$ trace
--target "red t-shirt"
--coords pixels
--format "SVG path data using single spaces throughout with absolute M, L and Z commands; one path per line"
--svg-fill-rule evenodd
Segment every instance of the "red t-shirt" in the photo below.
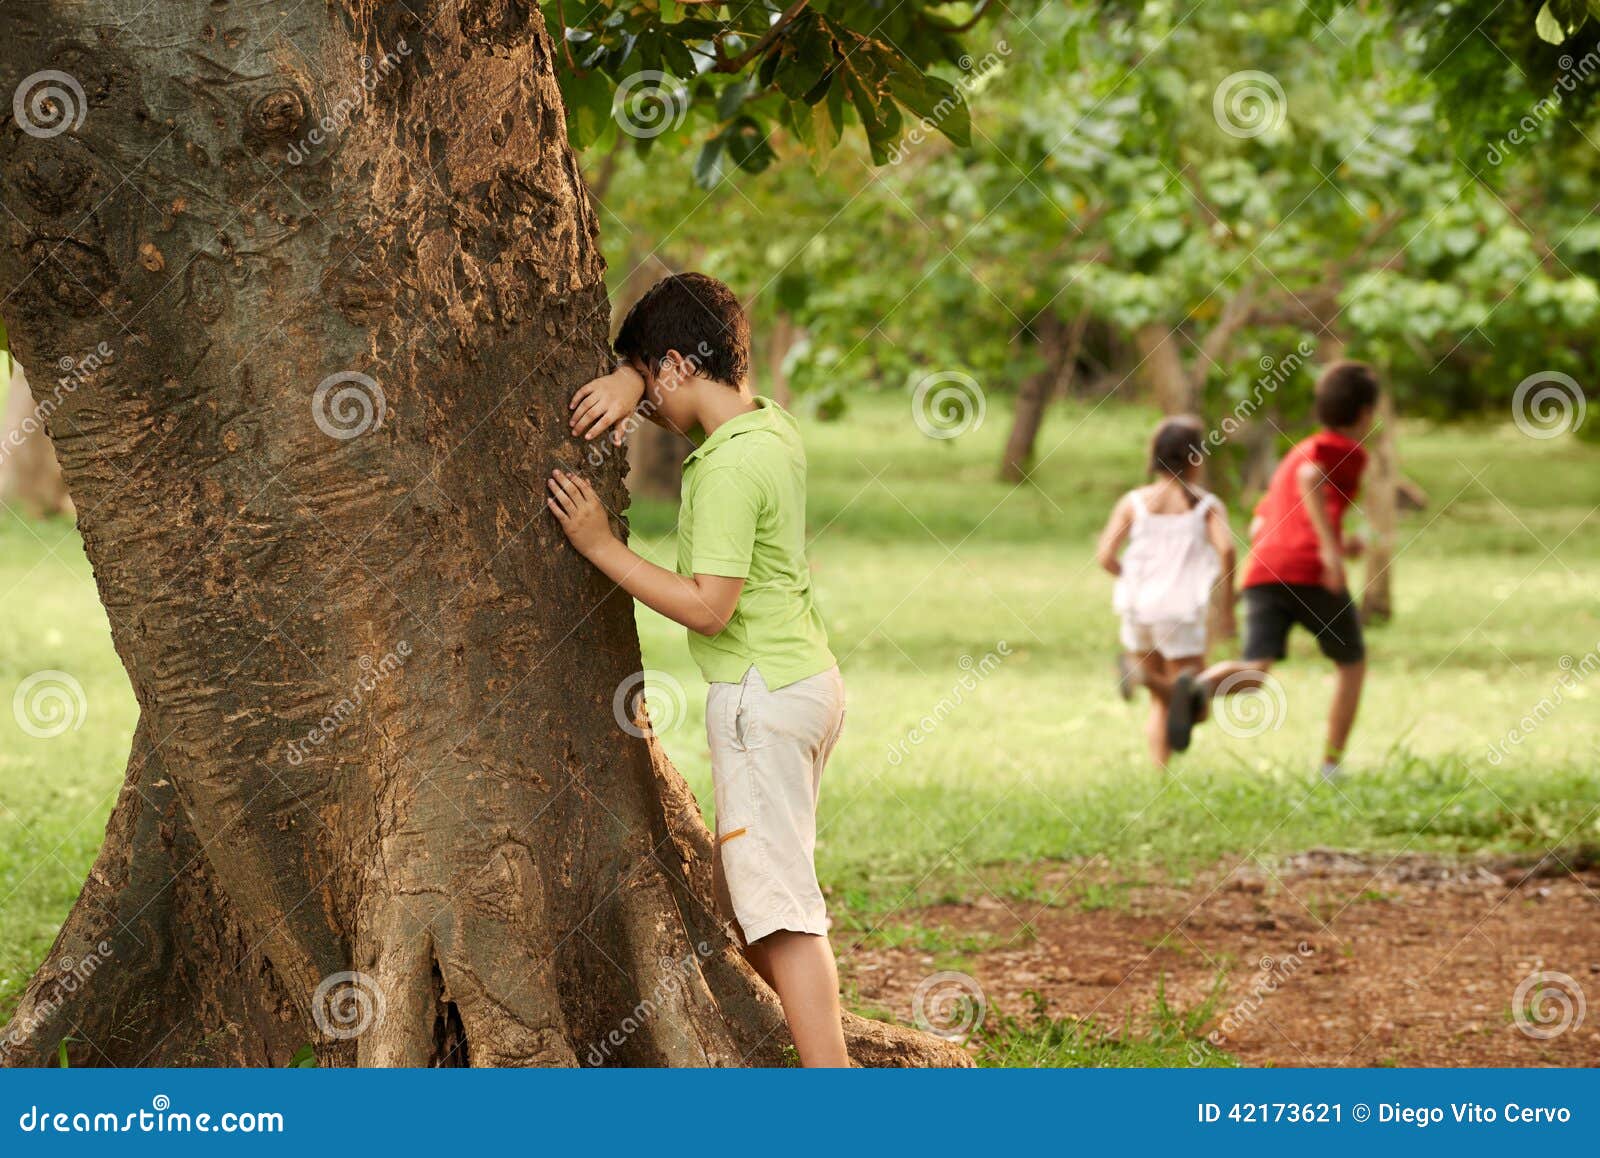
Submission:
M 1259 529 L 1253 532 L 1250 558 L 1243 581 L 1244 588 L 1277 583 L 1316 585 L 1322 582 L 1321 554 L 1313 523 L 1303 504 L 1297 474 L 1304 463 L 1313 461 L 1328 479 L 1324 491 L 1330 522 L 1342 543 L 1342 517 L 1355 498 L 1368 455 L 1356 441 L 1330 430 L 1322 430 L 1295 445 L 1278 467 L 1255 513 Z

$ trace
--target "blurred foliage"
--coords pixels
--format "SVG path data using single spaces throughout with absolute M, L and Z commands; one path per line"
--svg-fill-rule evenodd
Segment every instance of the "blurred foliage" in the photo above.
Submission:
M 805 335 L 787 357 L 793 386 L 830 411 L 863 382 L 898 386 L 935 370 L 968 372 L 989 390 L 1011 386 L 1038 367 L 1042 321 L 1087 315 L 1125 346 L 1110 385 L 1132 388 L 1139 358 L 1125 349 L 1143 326 L 1174 333 L 1208 414 L 1260 396 L 1270 366 L 1269 413 L 1286 425 L 1303 417 L 1315 359 L 1294 356 L 1334 339 L 1385 369 L 1406 412 L 1445 416 L 1504 406 L 1523 377 L 1552 369 L 1594 381 L 1589 337 L 1600 313 L 1600 224 L 1592 221 L 1595 151 L 1575 120 L 1600 78 L 1586 77 L 1559 112 L 1520 104 L 1529 83 L 1515 61 L 1561 50 L 1538 39 L 1532 12 L 1513 4 L 1446 52 L 1461 16 L 1455 5 L 1251 2 L 1229 5 L 1151 0 L 1097 5 L 1042 4 L 1011 9 L 967 32 L 965 52 L 946 73 L 970 118 L 970 145 L 921 122 L 904 123 L 895 139 L 812 152 L 812 166 L 782 165 L 761 175 L 724 171 L 707 193 L 674 179 L 668 161 L 621 158 L 602 200 L 617 220 L 605 237 L 613 258 L 636 258 L 641 237 L 676 268 L 702 267 L 735 284 L 750 303 L 758 331 L 783 315 Z M 770 131 L 774 151 L 807 141 L 779 125 Z M 1487 85 L 1477 44 L 1497 58 L 1497 86 Z M 1482 126 L 1489 109 L 1506 118 L 1474 138 L 1461 124 Z M 1463 82 L 1480 98 L 1457 104 Z M 1230 340 L 1206 345 L 1224 322 Z

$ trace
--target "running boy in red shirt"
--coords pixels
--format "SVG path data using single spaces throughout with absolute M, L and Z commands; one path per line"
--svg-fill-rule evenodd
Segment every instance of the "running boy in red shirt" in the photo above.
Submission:
M 1174 751 L 1187 749 L 1194 724 L 1205 718 L 1211 697 L 1256 690 L 1264 684 L 1272 662 L 1284 659 L 1290 627 L 1298 623 L 1312 633 L 1324 654 L 1336 665 L 1337 687 L 1330 707 L 1322 773 L 1331 780 L 1337 774 L 1357 712 L 1365 671 L 1365 651 L 1359 615 L 1349 592 L 1344 559 L 1360 554 L 1360 540 L 1343 536 L 1343 517 L 1355 499 L 1368 455 L 1360 444 L 1372 428 L 1380 390 L 1374 371 L 1365 364 L 1345 361 L 1329 366 L 1316 383 L 1314 408 L 1323 429 L 1296 445 L 1279 465 L 1251 523 L 1251 556 L 1242 583 L 1246 610 L 1244 660 L 1218 663 L 1196 676 L 1181 676 L 1175 686 L 1168 718 L 1169 740 Z

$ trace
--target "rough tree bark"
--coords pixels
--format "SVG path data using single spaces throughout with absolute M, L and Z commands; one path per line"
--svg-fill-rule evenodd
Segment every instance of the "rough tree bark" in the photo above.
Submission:
M 1378 428 L 1372 440 L 1370 475 L 1362 504 L 1372 532 L 1371 542 L 1367 545 L 1366 578 L 1362 593 L 1361 614 L 1366 622 L 1388 622 L 1393 616 L 1392 572 L 1397 539 L 1401 479 L 1396 441 L 1396 413 L 1391 393 L 1386 391 L 1379 397 Z
M 0 425 L 0 500 L 35 518 L 71 513 L 72 506 L 50 438 L 36 417 L 35 402 L 25 373 L 20 363 L 13 363 L 3 421 Z
M 213 0 L 172 0 L 134 12 L 112 0 L 24 1 L 9 6 L 0 90 L 42 69 L 68 73 L 83 90 L 82 124 L 52 137 L 0 122 L 2 197 L 13 213 L 0 254 L 12 340 L 25 364 L 47 365 L 109 340 L 116 359 L 88 374 L 51 423 L 96 579 L 142 712 L 127 780 L 93 874 L 0 1043 L 10 1064 L 42 1064 L 69 1035 L 71 1064 L 283 1063 L 308 1042 L 324 1064 L 564 1065 L 597 1060 L 638 1064 L 767 1064 L 781 1060 L 781 1016 L 708 907 L 710 843 L 690 793 L 654 743 L 628 735 L 613 717 L 614 696 L 642 667 L 628 600 L 575 558 L 541 508 L 549 469 L 583 461 L 564 429 L 568 391 L 602 367 L 607 307 L 593 213 L 565 136 L 549 38 L 532 7 L 495 2 L 287 6 L 263 21 Z M 852 1019 L 850 1039 L 859 1061 L 960 1063 L 962 1051 L 924 1035 Z M 620 462 L 610 459 L 596 480 L 608 505 L 621 508 Z

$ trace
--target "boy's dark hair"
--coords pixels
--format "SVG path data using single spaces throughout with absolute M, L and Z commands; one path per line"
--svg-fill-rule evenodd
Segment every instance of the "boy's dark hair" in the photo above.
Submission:
M 1190 466 L 1204 460 L 1205 429 L 1200 420 L 1194 416 L 1184 415 L 1164 419 L 1157 427 L 1151 439 L 1149 451 L 1149 473 L 1164 474 L 1181 479 Z
M 693 361 L 695 374 L 736 387 L 748 376 L 750 337 L 748 319 L 736 296 L 724 282 L 697 272 L 667 276 L 649 289 L 628 312 L 613 343 L 614 352 L 623 359 L 640 362 L 657 372 L 664 357 L 673 350 Z
M 1314 394 L 1314 411 L 1317 419 L 1325 427 L 1336 428 L 1350 426 L 1358 420 L 1363 412 L 1377 404 L 1380 387 L 1375 371 L 1367 364 L 1354 361 L 1338 361 L 1327 367 L 1317 381 Z

